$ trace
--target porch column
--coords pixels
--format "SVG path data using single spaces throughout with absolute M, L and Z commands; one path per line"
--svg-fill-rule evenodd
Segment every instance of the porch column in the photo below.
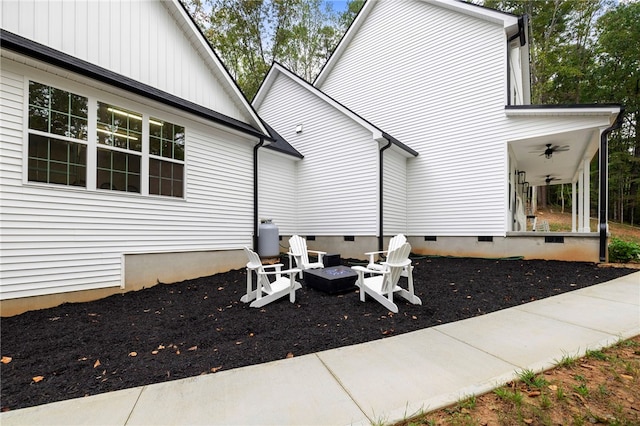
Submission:
M 579 170 L 579 179 L 578 186 L 579 184 L 578 205 L 578 232 L 583 232 L 583 228 L 584 202 L 584 198 L 583 194 L 584 190 L 584 175 L 583 170 Z
M 590 163 L 588 160 L 584 160 L 583 166 L 584 180 L 584 184 L 583 191 L 584 199 L 583 232 L 590 232 Z
M 572 225 L 571 232 L 575 232 L 577 231 L 576 226 L 577 220 L 576 222 L 577 216 L 576 218 L 577 210 L 576 202 L 577 200 L 577 196 L 576 192 L 577 190 L 575 181 L 573 181 L 572 184 L 572 202 L 571 200 L 572 208 Z

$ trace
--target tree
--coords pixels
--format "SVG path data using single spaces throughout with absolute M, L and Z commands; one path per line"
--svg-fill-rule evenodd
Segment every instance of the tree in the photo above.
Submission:
M 615 102 L 622 103 L 626 110 L 622 128 L 610 137 L 610 166 L 612 185 L 610 192 L 610 199 L 615 220 L 622 222 L 626 219 L 632 224 L 640 224 L 640 43 L 640 3 L 622 3 L 604 13 L 597 21 L 597 29 L 596 58 L 598 66 L 593 70 L 592 79 L 594 99 L 603 102 Z
M 273 61 L 277 61 L 308 81 L 313 80 L 334 49 L 346 28 L 362 5 L 362 0 L 353 0 L 348 3 L 347 10 L 341 14 L 333 11 L 329 2 L 315 0 L 183 0 L 188 9 L 244 94 L 249 99 L 253 98 Z

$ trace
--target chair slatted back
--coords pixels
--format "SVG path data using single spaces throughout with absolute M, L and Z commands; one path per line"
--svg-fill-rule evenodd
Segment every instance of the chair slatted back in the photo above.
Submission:
M 389 252 L 385 266 L 388 272 L 386 275 L 382 290 L 385 294 L 393 290 L 397 284 L 405 266 L 409 265 L 407 261 L 411 250 L 410 244 L 406 242 L 394 250 Z
M 305 239 L 297 235 L 293 235 L 289 240 L 290 250 L 296 258 L 297 262 L 299 258 L 301 263 L 296 266 L 300 267 L 309 264 L 308 250 L 307 245 Z M 291 264 L 290 267 L 294 267 Z
M 399 234 L 390 239 L 388 247 L 388 252 L 390 252 L 399 248 L 404 244 L 407 242 L 406 238 L 403 234 Z
M 263 287 L 267 292 L 271 292 L 271 287 L 270 282 L 267 276 L 259 273 L 260 272 L 264 272 L 264 268 L 258 254 L 249 248 L 245 246 L 244 250 L 249 260 L 247 264 L 248 269 L 247 273 L 252 273 L 252 270 L 256 272 L 258 288 Z

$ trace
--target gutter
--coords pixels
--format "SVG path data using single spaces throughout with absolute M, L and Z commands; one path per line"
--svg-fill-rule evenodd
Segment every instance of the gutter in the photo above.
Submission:
M 387 139 L 388 143 L 384 147 L 380 148 L 379 153 L 379 226 L 378 247 L 378 251 L 384 251 L 384 237 L 383 214 L 383 204 L 384 194 L 383 175 L 384 177 L 383 168 L 383 161 L 384 157 L 383 155 L 384 151 L 391 147 L 392 143 L 391 139 Z
M 622 125 L 625 109 L 622 107 L 614 123 L 609 127 L 603 131 L 600 137 L 599 160 L 599 165 L 600 187 L 599 192 L 600 196 L 599 209 L 599 256 L 600 262 L 606 262 L 607 256 L 607 231 L 608 209 L 608 137 L 611 132 L 620 128 Z
M 264 145 L 264 138 L 261 137 L 259 143 L 254 146 L 253 151 L 253 250 L 257 251 L 258 245 L 258 178 L 258 149 Z

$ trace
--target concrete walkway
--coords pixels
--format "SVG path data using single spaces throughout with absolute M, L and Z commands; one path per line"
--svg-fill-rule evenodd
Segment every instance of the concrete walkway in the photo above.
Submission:
M 484 393 L 512 379 L 523 369 L 538 371 L 552 367 L 565 356 L 581 356 L 588 350 L 598 349 L 640 334 L 640 271 L 609 282 L 478 317 L 371 342 L 259 365 L 24 409 L 0 414 L 0 422 L 3 426 L 20 425 L 323 425 L 379 424 L 395 421 L 423 410 L 433 410 L 456 402 L 471 395 Z

